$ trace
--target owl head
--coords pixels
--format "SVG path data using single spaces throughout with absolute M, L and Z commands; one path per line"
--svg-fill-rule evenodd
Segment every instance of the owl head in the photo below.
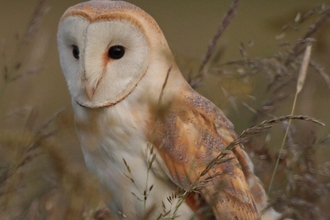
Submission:
M 60 57 L 60 63 L 67 82 L 72 99 L 80 105 L 91 108 L 96 108 L 110 106 L 119 102 L 128 96 L 135 88 L 148 71 L 149 72 L 158 68 L 162 65 L 169 65 L 171 54 L 164 36 L 161 30 L 153 18 L 141 9 L 131 4 L 121 1 L 113 1 L 97 0 L 83 3 L 73 6 L 66 10 L 59 23 L 57 40 Z M 166 70 L 153 72 L 152 74 L 166 74 Z

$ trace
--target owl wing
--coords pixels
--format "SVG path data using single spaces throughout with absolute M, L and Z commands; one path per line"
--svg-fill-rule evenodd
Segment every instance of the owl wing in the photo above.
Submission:
M 247 178 L 254 180 L 254 175 L 250 169 L 250 163 L 243 150 L 238 146 L 232 151 L 227 154 L 221 161 L 205 172 L 209 163 L 220 154 L 226 147 L 230 143 L 237 137 L 233 131 L 231 123 L 215 105 L 191 89 L 187 87 L 188 91 L 184 92 L 184 98 L 180 97 L 172 102 L 170 106 L 165 107 L 158 115 L 155 125 L 152 141 L 166 165 L 171 179 L 178 186 L 189 191 L 193 185 L 193 190 L 186 199 L 187 204 L 195 211 L 206 206 L 211 208 L 214 216 L 218 219 L 260 219 L 255 201 L 250 189 Z M 253 187 L 257 192 L 261 186 L 261 193 L 265 193 L 259 182 L 255 182 Z

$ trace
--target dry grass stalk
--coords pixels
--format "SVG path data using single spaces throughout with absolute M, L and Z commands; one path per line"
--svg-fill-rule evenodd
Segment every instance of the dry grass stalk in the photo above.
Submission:
M 192 88 L 197 88 L 206 75 L 207 71 L 206 66 L 210 60 L 210 59 L 216 48 L 216 46 L 220 38 L 230 23 L 234 16 L 237 8 L 241 0 L 234 0 L 230 8 L 220 23 L 220 24 L 217 31 L 208 46 L 206 53 L 203 58 L 197 75 L 193 78 L 189 77 L 188 81 Z
M 287 66 L 291 63 L 294 58 L 300 55 L 303 51 L 305 44 L 309 42 L 308 39 L 309 38 L 326 22 L 330 15 L 330 8 L 329 6 L 322 10 L 323 15 L 315 24 L 311 25 L 309 29 L 305 34 L 296 44 L 293 48 L 290 54 L 286 60 L 284 64 Z M 313 9 L 312 11 L 314 12 L 307 13 L 304 17 L 306 20 L 311 14 L 315 13 Z
M 309 64 L 311 52 L 312 45 L 309 43 L 306 48 L 304 57 L 302 63 L 301 68 L 299 73 L 298 78 L 295 95 L 291 112 L 290 116 L 291 115 L 293 115 L 296 107 L 296 103 L 297 101 L 298 95 L 301 91 L 303 87 L 306 78 L 307 72 L 307 68 Z M 285 132 L 279 152 L 282 152 L 285 142 L 286 142 L 292 120 L 290 119 L 288 122 L 288 124 Z M 272 186 L 278 166 L 280 160 L 280 156 L 279 156 L 276 161 L 273 173 L 271 179 L 268 189 L 268 191 L 269 193 L 272 188 Z
M 158 102 L 158 106 L 161 106 L 161 103 L 164 92 L 164 90 L 167 84 L 170 73 L 173 67 L 173 63 L 168 69 L 167 72 L 164 82 L 162 86 L 162 87 L 159 97 Z
M 328 74 L 325 72 L 323 67 L 319 65 L 316 61 L 312 60 L 310 60 L 310 66 L 316 70 L 323 78 L 324 80 L 327 84 L 329 89 L 330 89 L 330 79 L 329 74 Z
M 268 58 L 251 60 L 247 56 L 244 45 L 239 46 L 244 61 L 237 61 L 230 63 L 253 71 L 241 72 L 241 77 L 247 77 L 259 71 L 267 74 L 271 80 L 270 84 L 274 86 L 273 93 L 267 101 L 257 110 L 246 104 L 252 112 L 256 112 L 256 118 L 268 117 L 272 119 L 263 121 L 258 125 L 244 130 L 235 141 L 228 145 L 226 149 L 218 155 L 200 175 L 202 177 L 212 166 L 228 161 L 224 157 L 239 144 L 248 142 L 250 136 L 256 138 L 258 134 L 266 133 L 273 125 L 286 122 L 287 136 L 283 140 L 289 145 L 287 150 L 286 157 L 280 157 L 284 164 L 284 173 L 288 180 L 284 183 L 289 196 L 277 199 L 271 205 L 287 205 L 291 209 L 287 209 L 288 214 L 298 219 L 317 219 L 325 211 L 316 206 L 322 196 L 329 192 L 329 187 L 317 180 L 316 174 L 320 173 L 326 177 L 330 176 L 329 163 L 324 163 L 319 170 L 316 166 L 314 156 L 318 145 L 327 146 L 330 142 L 329 136 L 318 140 L 314 134 L 307 135 L 305 140 L 298 144 L 293 127 L 288 121 L 295 119 L 314 122 L 318 124 L 325 125 L 315 119 L 305 116 L 293 115 L 293 110 L 291 115 L 276 118 L 272 114 L 281 101 L 289 96 L 281 92 L 297 77 L 292 74 L 294 67 L 302 64 L 301 72 L 298 80 L 296 97 L 302 88 L 308 63 L 320 73 L 330 88 L 330 78 L 319 64 L 306 58 L 301 62 L 299 57 L 306 45 L 310 43 L 309 38 L 314 33 L 325 23 L 329 16 L 329 7 L 317 7 L 303 16 L 297 17 L 297 22 L 302 22 L 313 16 L 318 15 L 322 16 L 292 49 L 288 54 L 280 52 L 273 57 Z M 111 219 L 111 215 L 106 208 L 100 208 L 90 209 L 86 200 L 96 197 L 97 191 L 78 169 L 68 169 L 69 165 L 57 148 L 46 143 L 49 137 L 53 137 L 60 128 L 51 126 L 59 114 L 55 114 L 53 118 L 48 121 L 36 131 L 28 132 L 29 141 L 20 150 L 13 166 L 9 169 L 3 168 L 0 177 L 0 200 L 9 201 L 9 191 L 19 193 L 19 188 L 17 184 L 23 177 L 19 173 L 21 168 L 25 168 L 40 155 L 40 150 L 49 154 L 50 161 L 54 166 L 57 173 L 57 177 L 52 179 L 53 183 L 52 190 L 41 198 L 36 198 L 28 210 L 28 217 L 32 219 Z M 190 80 L 194 88 L 200 85 L 208 72 L 207 68 L 210 58 L 214 52 L 218 41 L 224 31 L 229 24 L 240 1 L 235 1 L 222 21 L 205 54 L 200 67 L 198 75 Z M 188 190 L 177 190 L 169 197 L 169 201 L 179 200 L 169 209 L 165 209 L 158 219 L 176 219 L 177 211 L 189 193 L 199 189 L 205 185 L 205 181 L 196 180 Z M 41 18 L 46 10 L 44 6 L 45 0 L 40 0 L 22 41 L 26 43 L 30 42 L 40 25 Z M 23 61 L 18 62 L 14 61 L 9 65 L 4 65 L 4 78 L 10 82 L 27 73 L 19 74 L 19 69 Z M 149 186 L 147 178 L 145 190 L 139 195 L 135 196 L 146 204 L 148 194 L 152 189 L 153 185 Z M 12 209 L 17 212 L 16 217 L 24 214 L 21 207 L 13 207 L 8 205 L 11 203 L 5 202 L 1 210 Z M 150 169 L 155 158 L 152 147 L 147 149 L 149 153 L 148 166 Z M 159 99 L 160 104 L 171 69 L 170 66 Z M 32 131 L 33 116 L 26 121 L 27 130 Z M 145 219 L 154 212 L 153 208 L 146 211 Z M 124 160 L 129 174 L 130 172 L 128 162 Z M 278 188 L 274 188 L 272 194 L 278 193 Z M 305 54 L 311 53 L 308 45 Z M 272 154 L 267 156 L 272 164 Z M 12 136 L 22 138 L 23 134 Z M 313 214 L 306 214 L 306 210 L 311 212 Z M 127 175 L 133 183 L 135 181 Z M 258 154 L 256 149 L 253 154 Z
M 15 81 L 23 76 L 33 74 L 40 72 L 43 69 L 39 67 L 35 67 L 29 70 L 21 71 L 25 59 L 21 59 L 21 55 L 24 51 L 25 48 L 22 46 L 29 44 L 36 35 L 41 26 L 42 19 L 48 11 L 49 8 L 46 5 L 46 0 L 39 0 L 31 19 L 26 28 L 26 30 L 23 36 L 19 41 L 15 50 L 14 55 L 8 64 L 5 53 L 3 48 L 2 54 L 3 62 L 4 62 L 3 71 L 4 86 L 0 87 L 0 106 L 4 98 L 4 96 L 8 83 Z M 0 108 L 0 114 L 2 113 Z M 4 49 L 4 42 L 3 47 Z
M 190 186 L 188 189 L 182 190 L 175 194 L 172 198 L 179 198 L 178 202 L 175 207 L 173 212 L 171 214 L 169 219 L 175 219 L 176 214 L 179 208 L 184 202 L 189 194 L 192 192 L 199 191 L 210 179 L 201 180 L 203 176 L 209 172 L 215 165 L 219 164 L 224 163 L 231 159 L 226 157 L 235 147 L 239 146 L 246 141 L 247 136 L 252 136 L 265 131 L 266 130 L 272 128 L 275 124 L 290 120 L 300 120 L 309 121 L 321 125 L 325 125 L 323 123 L 313 118 L 307 116 L 297 115 L 288 115 L 264 121 L 257 125 L 250 128 L 246 129 L 233 141 L 215 158 L 211 161 Z M 215 175 L 221 175 L 220 173 Z
M 306 75 L 306 71 L 308 64 L 312 67 L 322 76 L 330 89 L 329 77 L 318 63 L 310 59 L 310 47 L 308 45 L 304 62 L 300 60 L 300 54 L 305 47 L 314 40 L 309 37 L 322 27 L 329 16 L 328 7 L 323 7 L 317 6 L 311 11 L 299 18 L 299 23 L 316 16 L 322 17 L 316 21 L 296 44 L 289 52 L 278 52 L 274 57 L 250 60 L 247 56 L 244 48 L 241 44 L 240 49 L 243 59 L 240 61 L 236 61 L 226 64 L 238 66 L 235 70 L 244 68 L 244 71 L 239 73 L 239 77 L 248 77 L 257 73 L 265 73 L 270 77 L 269 91 L 272 87 L 272 92 L 268 99 L 263 103 L 261 107 L 256 109 L 246 104 L 250 110 L 255 113 L 255 122 L 264 117 L 275 118 L 273 113 L 287 97 L 291 97 L 284 91 L 296 80 L 294 79 L 299 77 L 297 87 L 297 94 L 301 91 Z M 272 160 L 278 160 L 286 162 L 292 160 L 296 161 L 296 155 L 306 154 L 311 155 L 315 155 L 315 149 L 311 143 L 307 148 L 296 148 L 290 147 L 284 154 L 280 151 L 281 159 L 277 155 L 274 159 L 266 147 L 263 150 L 263 154 L 272 168 Z M 297 181 L 293 179 L 290 175 L 295 176 L 302 174 L 303 178 L 299 186 L 294 193 L 288 193 L 287 196 L 295 201 L 294 198 L 302 198 L 299 192 L 299 187 L 303 187 L 311 181 L 307 179 L 308 174 L 299 173 L 299 168 L 282 167 L 285 165 L 278 165 L 284 169 L 280 172 L 287 172 L 286 175 L 291 183 L 296 184 Z M 282 200 L 281 206 L 287 205 L 292 207 L 289 212 L 291 216 L 299 218 L 296 210 L 301 211 L 300 216 L 304 216 L 306 211 L 301 204 L 308 204 L 302 202 L 296 205 L 287 203 L 289 200 Z M 289 129 L 291 126 L 290 132 L 288 131 L 287 136 L 283 141 L 288 140 L 287 145 L 292 146 L 296 145 L 295 127 L 291 125 L 290 127 L 286 121 L 285 128 Z M 315 159 L 309 157 L 298 163 L 302 166 L 309 163 L 315 163 Z M 251 137 L 255 137 L 259 133 L 264 133 L 269 128 L 267 127 L 259 127 L 260 131 L 254 129 L 250 132 L 257 132 Z M 316 202 L 320 201 L 320 197 L 315 196 L 318 193 L 314 193 L 314 197 L 306 195 L 304 199 L 297 199 L 296 202 L 307 198 L 312 199 Z M 298 77 L 292 74 L 298 65 L 303 67 Z M 322 190 L 325 193 L 323 185 L 319 183 L 310 191 Z M 319 210 L 314 212 L 314 217 L 319 216 L 322 211 Z M 278 186 L 270 193 L 277 194 Z M 259 153 L 252 148 L 254 154 L 259 155 Z M 251 141 L 250 137 L 243 142 Z M 307 58 L 310 62 L 305 62 Z M 292 116 L 289 114 L 288 119 Z M 323 173 L 328 173 L 323 171 Z
M 34 11 L 31 19 L 28 25 L 24 35 L 22 39 L 22 43 L 25 44 L 30 42 L 34 37 L 37 32 L 40 28 L 42 20 L 42 19 L 47 12 L 48 12 L 49 8 L 46 4 L 46 0 L 39 0 L 39 1 Z

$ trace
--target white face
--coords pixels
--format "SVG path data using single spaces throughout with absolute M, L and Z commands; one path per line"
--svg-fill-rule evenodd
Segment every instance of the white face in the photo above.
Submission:
M 149 43 L 139 26 L 127 20 L 121 19 L 115 19 L 99 20 L 92 22 L 82 16 L 77 15 L 73 15 L 64 18 L 60 23 L 58 33 L 58 45 L 62 70 L 64 74 L 73 100 L 83 106 L 94 108 L 108 106 L 115 104 L 125 98 L 135 87 L 147 70 L 149 61 Z

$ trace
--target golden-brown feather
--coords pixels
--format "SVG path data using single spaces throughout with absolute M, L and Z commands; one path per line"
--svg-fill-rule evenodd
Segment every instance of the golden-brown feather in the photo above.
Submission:
M 231 160 L 213 166 L 203 177 L 201 174 L 207 167 L 209 163 L 221 153 L 230 142 L 234 140 L 236 136 L 232 129 L 231 124 L 219 109 L 209 101 L 195 92 L 188 86 L 186 86 L 182 96 L 178 95 L 172 101 L 165 111 L 159 111 L 161 112 L 155 120 L 155 132 L 152 138 L 153 143 L 157 148 L 168 169 L 173 180 L 177 185 L 188 190 L 190 186 L 197 181 L 201 183 L 204 187 L 197 187 L 202 197 L 211 208 L 217 219 L 259 219 L 258 211 L 244 173 L 243 168 L 248 170 L 248 165 L 240 147 L 238 147 L 232 152 L 224 157 Z M 189 197 L 188 204 L 194 209 L 199 206 L 192 203 L 192 197 Z

